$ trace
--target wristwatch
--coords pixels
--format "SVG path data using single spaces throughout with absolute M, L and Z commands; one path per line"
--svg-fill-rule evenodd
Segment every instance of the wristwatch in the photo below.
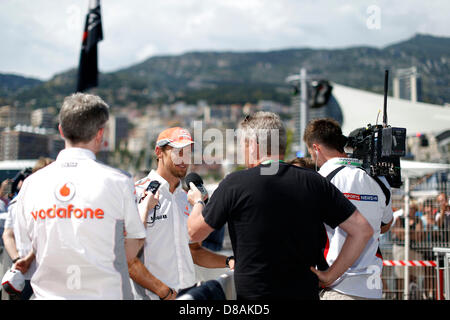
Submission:
M 162 298 L 160 296 L 160 300 L 165 300 L 171 295 L 174 293 L 172 288 L 169 287 L 169 290 L 166 296 Z
M 200 199 L 195 202 L 198 203 L 202 204 L 203 208 L 206 206 L 203 200 Z
M 225 263 L 226 263 L 226 267 L 230 268 L 229 263 L 229 261 L 233 259 L 234 261 L 234 256 L 229 256 L 228 258 L 227 256 Z

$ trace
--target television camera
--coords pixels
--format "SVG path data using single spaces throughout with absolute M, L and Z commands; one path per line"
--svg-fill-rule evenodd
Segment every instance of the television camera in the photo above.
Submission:
M 385 71 L 383 125 L 373 125 L 369 124 L 365 127 L 356 129 L 349 134 L 346 146 L 352 149 L 351 157 L 362 160 L 362 166 L 368 174 L 375 177 L 384 176 L 392 188 L 399 188 L 402 184 L 401 178 L 400 157 L 405 156 L 406 146 L 406 128 L 392 127 L 387 125 L 387 103 L 388 81 L 388 70 Z

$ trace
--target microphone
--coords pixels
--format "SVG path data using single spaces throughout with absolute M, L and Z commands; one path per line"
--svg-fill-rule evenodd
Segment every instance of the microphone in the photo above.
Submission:
M 188 190 L 190 189 L 189 185 L 191 181 L 197 188 L 198 188 L 201 193 L 203 198 L 206 196 L 208 196 L 208 193 L 205 187 L 204 187 L 202 178 L 197 173 L 193 172 L 191 172 L 186 176 L 184 180 Z M 206 204 L 208 200 L 208 198 L 207 198 L 204 200 L 205 204 Z

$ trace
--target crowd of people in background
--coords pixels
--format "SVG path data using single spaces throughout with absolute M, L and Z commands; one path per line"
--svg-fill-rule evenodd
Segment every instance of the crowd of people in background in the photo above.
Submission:
M 409 205 L 409 260 L 426 261 L 434 261 L 436 258 L 432 251 L 433 247 L 449 247 L 450 223 L 450 207 L 446 193 L 442 192 L 436 196 L 428 198 L 424 200 L 411 199 Z M 409 269 L 410 290 L 415 298 L 426 299 L 432 299 L 436 298 L 436 281 L 435 277 L 436 271 L 431 268 L 423 268 L 418 267 Z M 403 214 L 404 206 L 403 204 L 402 209 L 398 210 L 391 230 L 384 240 L 392 245 L 392 259 L 397 261 L 400 260 L 405 261 L 405 218 Z M 403 296 L 404 280 L 404 267 L 395 265 L 394 270 L 396 281 L 396 288 L 397 296 Z M 420 296 L 418 292 L 423 292 Z
M 448 195 L 444 192 L 440 192 L 437 196 L 429 196 L 424 199 L 411 199 L 409 206 L 409 229 L 410 237 L 409 260 L 424 261 L 435 261 L 436 257 L 433 251 L 433 247 L 439 247 L 446 248 L 450 247 L 450 203 Z M 402 209 L 394 209 L 394 220 L 392 226 L 389 231 L 382 236 L 382 250 L 386 259 L 398 261 L 405 261 L 405 221 L 403 211 L 404 205 L 402 202 Z M 436 270 L 432 267 L 427 267 L 423 268 L 418 267 L 409 269 L 410 290 L 411 294 L 410 298 L 417 299 L 437 299 L 436 282 L 441 280 L 436 280 Z M 390 273 L 386 272 L 383 279 L 383 286 L 386 291 L 392 290 L 392 297 L 400 300 L 404 298 L 404 272 L 405 268 L 401 266 L 393 266 L 392 275 L 394 279 L 394 285 L 390 289 L 385 278 L 390 277 Z M 297 157 L 290 161 L 291 164 L 309 168 L 315 170 L 315 162 L 310 158 L 303 158 Z
M 450 206 L 448 201 L 448 197 L 445 193 L 441 193 L 434 198 L 429 198 L 423 201 L 411 200 L 409 206 L 409 218 L 410 246 L 411 252 L 410 256 L 411 260 L 433 260 L 432 247 L 445 247 L 449 245 L 450 221 Z M 395 222 L 391 230 L 391 239 L 394 245 L 400 246 L 404 246 L 405 228 L 405 221 L 403 213 L 403 208 L 396 217 Z

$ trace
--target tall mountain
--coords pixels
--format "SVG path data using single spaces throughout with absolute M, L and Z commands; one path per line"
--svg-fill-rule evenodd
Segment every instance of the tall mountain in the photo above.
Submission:
M 416 66 L 422 78 L 422 97 L 425 102 L 440 104 L 450 101 L 450 38 L 438 37 L 418 34 L 408 40 L 381 48 L 363 46 L 340 49 L 291 49 L 261 52 L 191 52 L 180 55 L 152 57 L 141 63 L 113 72 L 100 74 L 100 86 L 90 91 L 100 94 L 112 107 L 119 107 L 131 104 L 142 106 L 150 103 L 171 102 L 179 100 L 194 103 L 202 99 L 212 104 L 256 102 L 261 99 L 269 99 L 289 104 L 291 90 L 285 80 L 287 76 L 299 72 L 300 67 L 305 67 L 309 74 L 345 85 L 376 92 L 382 92 L 384 83 L 384 71 Z M 54 76 L 51 80 L 20 91 L 8 94 L 8 98 L 23 106 L 42 107 L 50 105 L 59 106 L 63 98 L 75 90 L 76 76 L 76 69 Z

